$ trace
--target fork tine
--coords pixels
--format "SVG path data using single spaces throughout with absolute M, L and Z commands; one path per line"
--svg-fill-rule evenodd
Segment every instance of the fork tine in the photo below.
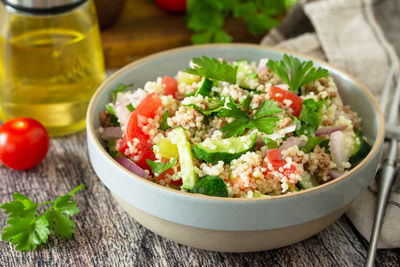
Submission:
M 397 83 L 394 94 L 393 101 L 391 105 L 389 114 L 388 121 L 387 120 L 388 125 L 394 125 L 397 123 L 398 113 L 399 115 L 400 96 L 400 76 L 397 81 Z

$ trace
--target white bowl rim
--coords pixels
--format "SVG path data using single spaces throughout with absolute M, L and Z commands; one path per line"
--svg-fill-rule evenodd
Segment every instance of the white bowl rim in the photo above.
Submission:
M 176 194 L 181 194 L 195 198 L 212 199 L 220 201 L 252 202 L 257 201 L 270 201 L 285 198 L 289 198 L 298 196 L 322 189 L 328 187 L 345 179 L 349 176 L 355 173 L 365 165 L 379 149 L 384 139 L 384 118 L 379 105 L 370 91 L 363 84 L 350 74 L 318 58 L 290 50 L 262 45 L 243 43 L 233 43 L 225 44 L 210 44 L 186 46 L 167 50 L 150 55 L 134 61 L 126 65 L 114 73 L 101 84 L 92 97 L 87 110 L 86 122 L 87 126 L 87 138 L 91 138 L 96 146 L 99 147 L 101 152 L 110 162 L 129 175 L 134 179 L 139 179 L 149 184 L 149 186 L 155 186 Z M 93 113 L 97 100 L 102 92 L 109 84 L 130 68 L 134 67 L 154 58 L 162 57 L 169 54 L 206 48 L 227 48 L 251 48 L 289 54 L 316 62 L 321 65 L 324 65 L 334 70 L 350 80 L 358 86 L 369 99 L 372 103 L 378 116 L 379 127 L 376 140 L 367 156 L 355 167 L 341 176 L 328 182 L 309 189 L 291 193 L 273 196 L 258 198 L 224 198 L 191 193 L 181 191 L 167 187 L 161 185 L 143 178 L 131 172 L 121 165 L 113 158 L 107 152 L 97 136 L 93 123 L 95 114 Z

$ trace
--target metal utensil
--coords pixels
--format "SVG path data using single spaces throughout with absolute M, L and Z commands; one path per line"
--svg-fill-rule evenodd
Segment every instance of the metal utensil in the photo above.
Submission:
M 393 96 L 393 101 L 390 108 L 387 120 L 387 126 L 390 131 L 387 131 L 386 138 L 390 140 L 389 150 L 383 164 L 382 172 L 379 180 L 378 201 L 377 203 L 375 219 L 370 239 L 370 244 L 365 266 L 368 267 L 372 267 L 374 264 L 376 253 L 377 243 L 379 236 L 384 215 L 386 204 L 390 194 L 391 186 L 394 180 L 397 150 L 397 147 L 399 139 L 399 134 L 396 132 L 399 126 L 395 126 L 399 112 L 400 100 L 400 79 L 399 77 Z M 392 66 L 386 83 L 385 84 L 383 93 L 380 105 L 382 110 L 385 111 L 387 106 L 388 101 L 391 90 L 395 67 Z

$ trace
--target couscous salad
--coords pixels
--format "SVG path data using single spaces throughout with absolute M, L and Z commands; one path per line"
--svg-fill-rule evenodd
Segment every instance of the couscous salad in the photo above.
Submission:
M 130 85 L 121 85 L 112 92 L 112 100 L 100 115 L 102 127 L 98 130 L 110 154 L 121 164 L 139 176 L 165 186 L 184 191 L 214 196 L 252 198 L 285 194 L 314 187 L 336 178 L 354 166 L 368 154 L 370 146 L 362 137 L 359 117 L 347 106 L 343 104 L 334 81 L 325 69 L 314 67 L 312 61 L 304 62 L 290 55 L 285 55 L 281 61 L 262 59 L 257 63 L 244 60 L 231 61 L 207 57 L 193 58 L 187 69 L 178 72 L 175 77 L 165 76 L 145 83 L 142 89 L 129 90 Z

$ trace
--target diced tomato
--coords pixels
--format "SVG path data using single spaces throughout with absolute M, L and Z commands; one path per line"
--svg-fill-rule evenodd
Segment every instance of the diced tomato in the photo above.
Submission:
M 274 169 L 279 168 L 285 165 L 286 163 L 285 161 L 281 160 L 281 155 L 278 149 L 273 149 L 269 151 L 267 155 L 268 161 L 271 163 L 274 168 Z
M 148 134 L 144 133 L 139 122 L 143 117 L 146 121 L 149 118 L 153 118 L 157 115 L 157 111 L 161 106 L 161 99 L 154 93 L 147 96 L 138 106 L 132 113 L 129 120 L 127 127 L 126 134 L 120 144 L 120 152 L 123 154 L 127 147 L 127 141 L 131 141 L 135 138 L 139 140 L 136 145 L 138 153 L 134 155 L 129 155 L 132 160 L 136 156 L 140 157 L 133 161 L 142 168 L 146 169 L 151 170 L 146 161 L 146 159 L 154 160 L 155 158 L 154 152 L 152 150 L 152 144 L 149 142 L 150 138 Z
M 176 80 L 172 77 L 168 76 L 164 76 L 162 82 L 161 81 L 162 86 L 164 89 L 164 94 L 167 95 L 171 95 L 175 98 L 178 91 L 178 84 Z
M 264 161 L 264 166 L 267 167 L 267 162 L 271 163 L 274 169 L 274 170 L 279 171 L 279 169 L 279 168 L 284 166 L 285 164 L 286 166 L 286 161 L 282 160 L 281 157 L 281 153 L 276 149 L 271 149 L 267 154 L 266 159 L 268 159 L 268 162 Z M 291 164 L 290 168 L 284 168 L 283 171 L 280 171 L 282 173 L 286 176 L 288 176 L 292 173 L 297 171 L 295 166 Z
M 293 110 L 292 115 L 296 116 L 297 118 L 300 114 L 302 106 L 303 99 L 295 94 L 287 90 L 280 88 L 276 86 L 271 86 L 269 92 L 269 94 L 270 98 L 278 102 L 283 106 L 285 106 L 284 100 L 286 99 L 291 101 L 291 103 L 289 107 Z
M 129 120 L 127 127 L 126 133 L 128 140 L 132 140 L 135 136 L 135 130 L 138 128 L 139 124 L 139 116 L 146 118 L 154 118 L 157 112 L 157 111 L 161 105 L 161 99 L 154 93 L 153 93 L 149 95 L 144 99 L 142 101 L 132 113 Z
M 119 152 L 123 154 L 124 155 L 125 155 L 125 151 L 128 147 L 127 143 L 127 139 L 126 135 L 124 135 L 122 140 L 120 141 L 119 148 Z

